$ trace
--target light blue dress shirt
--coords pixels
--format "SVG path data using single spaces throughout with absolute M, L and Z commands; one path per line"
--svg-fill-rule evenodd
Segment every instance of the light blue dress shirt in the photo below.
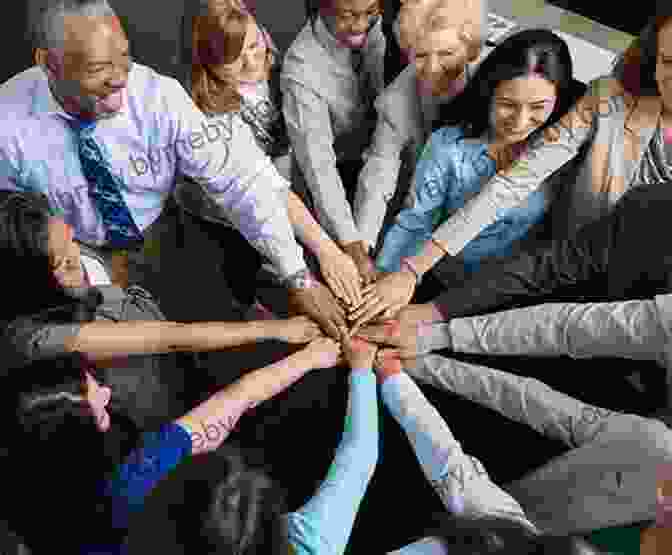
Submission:
M 425 242 L 431 240 L 434 230 L 481 191 L 482 186 L 496 174 L 496 162 L 489 156 L 486 142 L 479 139 L 465 139 L 461 127 L 443 127 L 432 134 L 416 167 L 412 191 L 409 193 L 408 206 L 401 211 L 385 237 L 383 246 L 377 260 L 378 268 L 385 271 L 399 271 L 401 258 L 419 254 Z M 467 273 L 477 270 L 480 260 L 490 256 L 505 256 L 509 254 L 515 241 L 523 238 L 532 226 L 543 218 L 547 205 L 545 191 L 539 190 L 529 195 L 522 205 L 501 211 L 497 220 L 481 231 L 477 237 L 467 244 L 461 252 Z
M 121 192 L 135 222 L 142 232 L 158 218 L 166 200 L 174 190 L 176 177 L 181 174 L 191 178 L 208 194 L 214 204 L 257 250 L 270 259 L 281 275 L 288 276 L 305 268 L 301 251 L 295 240 L 283 198 L 279 198 L 277 191 L 288 188 L 288 184 L 277 172 L 270 159 L 259 149 L 248 126 L 236 115 L 209 121 L 198 109 L 177 80 L 163 76 L 145 66 L 135 63 L 130 71 L 122 110 L 113 117 L 99 120 L 92 136 L 125 186 Z M 73 227 L 77 240 L 95 247 L 105 244 L 105 233 L 102 221 L 88 192 L 88 186 L 80 165 L 75 136 L 67 120 L 73 117 L 65 113 L 50 91 L 46 74 L 38 65 L 15 76 L 0 87 L 0 188 L 46 193 L 53 209 L 62 214 Z

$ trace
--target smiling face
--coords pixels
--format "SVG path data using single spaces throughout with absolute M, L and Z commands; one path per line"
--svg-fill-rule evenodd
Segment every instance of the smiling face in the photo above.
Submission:
M 84 273 L 81 261 L 81 254 L 79 246 L 73 239 L 73 230 L 62 218 L 54 217 L 49 219 L 48 230 L 48 254 L 53 275 L 61 287 L 66 288 L 84 287 L 85 283 Z
M 211 71 L 221 79 L 227 82 L 257 82 L 267 78 L 270 65 L 269 54 L 269 46 L 265 36 L 251 15 L 239 12 L 212 16 L 211 24 L 204 26 L 204 32 L 208 45 L 208 58 L 213 62 L 208 64 Z
M 342 45 L 349 48 L 361 48 L 365 46 L 368 32 L 381 12 L 379 0 L 333 0 L 324 6 L 321 12 L 327 26 L 331 32 Z
M 495 90 L 491 111 L 491 122 L 490 127 L 496 141 L 505 144 L 511 144 L 523 141 L 534 131 L 546 122 L 552 113 L 556 99 L 556 86 L 540 75 L 530 75 L 501 82 Z
M 672 114 L 672 20 L 670 20 L 660 30 L 658 36 L 658 52 L 656 68 L 656 79 L 666 111 Z
M 416 76 L 421 89 L 435 95 L 441 95 L 449 92 L 455 80 L 463 74 L 467 60 L 467 48 L 460 36 L 457 28 L 453 27 L 425 33 L 417 39 L 413 58 L 416 69 Z
M 36 50 L 36 62 L 48 72 L 52 88 L 68 112 L 94 117 L 114 114 L 121 109 L 124 99 L 123 92 L 126 86 L 131 66 L 128 41 L 118 19 L 113 16 L 91 16 L 69 15 L 64 17 L 64 37 L 62 50 L 46 50 L 41 48 Z

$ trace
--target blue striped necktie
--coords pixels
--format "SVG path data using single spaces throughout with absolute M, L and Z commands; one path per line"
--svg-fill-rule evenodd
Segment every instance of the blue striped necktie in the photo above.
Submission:
M 102 218 L 106 233 L 106 239 L 111 246 L 117 248 L 138 248 L 143 243 L 143 236 L 133 219 L 129 209 L 124 200 L 121 191 L 123 187 L 122 180 L 114 172 L 110 164 L 105 158 L 99 146 L 95 141 L 92 135 L 96 122 L 79 119 L 73 121 L 73 128 L 77 137 L 79 156 L 83 173 L 89 185 L 89 194 Z

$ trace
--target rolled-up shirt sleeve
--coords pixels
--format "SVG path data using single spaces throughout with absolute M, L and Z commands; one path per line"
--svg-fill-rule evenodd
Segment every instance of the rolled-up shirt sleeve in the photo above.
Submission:
M 658 300 L 633 301 L 602 303 L 550 303 L 527 308 L 504 311 L 488 315 L 451 319 L 449 333 L 453 350 L 468 353 L 552 356 L 565 355 L 574 358 L 607 357 L 618 357 L 636 360 L 662 360 L 661 356 L 669 339 L 669 333 L 662 324 L 661 312 Z
M 393 196 L 397 185 L 401 163 L 401 156 L 407 140 L 394 125 L 386 115 L 388 109 L 383 102 L 382 95 L 376 102 L 378 117 L 377 124 L 370 147 L 365 153 L 365 164 L 359 175 L 358 186 L 355 202 L 355 222 L 362 235 L 365 242 L 372 248 L 376 246 L 378 235 L 382 227 L 388 203 Z
M 267 257 L 284 278 L 306 268 L 302 252 L 295 239 L 284 199 L 279 196 L 279 191 L 288 190 L 288 183 L 277 171 L 270 158 L 263 153 L 256 143 L 250 129 L 235 114 L 209 119 L 200 112 L 179 83 L 175 82 L 175 89 L 170 91 L 169 112 L 173 114 L 171 135 L 174 139 L 177 171 L 193 180 L 206 191 L 226 219 L 262 254 Z
M 27 317 L 18 319 L 3 325 L 0 335 L 0 353 L 2 353 L 2 365 L 5 370 L 25 366 L 35 361 L 60 357 L 69 353 L 66 347 L 67 343 L 79 335 L 81 328 L 81 324 L 66 323 L 60 324 L 46 323 L 40 320 Z
M 496 221 L 502 212 L 518 206 L 525 201 L 529 194 L 539 189 L 546 178 L 578 154 L 580 147 L 590 139 L 593 126 L 602 102 L 612 102 L 607 94 L 610 89 L 604 85 L 605 77 L 592 82 L 587 93 L 578 101 L 572 109 L 555 124 L 544 131 L 514 163 L 505 171 L 500 171 L 482 188 L 481 192 L 445 221 L 434 233 L 433 238 L 442 245 L 448 254 L 455 256 L 486 227 Z
M 283 112 L 288 132 L 296 159 L 312 196 L 318 221 L 332 237 L 343 244 L 364 240 L 356 225 L 352 211 L 346 197 L 345 190 L 336 166 L 337 160 L 333 145 L 334 137 L 327 103 L 312 91 L 290 79 L 283 79 Z

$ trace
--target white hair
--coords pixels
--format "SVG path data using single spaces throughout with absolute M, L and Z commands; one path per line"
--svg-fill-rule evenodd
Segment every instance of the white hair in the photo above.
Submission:
M 33 43 L 35 48 L 55 49 L 62 48 L 65 34 L 64 20 L 65 16 L 75 15 L 91 17 L 110 16 L 117 16 L 107 0 L 29 0 L 29 31 L 32 37 Z

